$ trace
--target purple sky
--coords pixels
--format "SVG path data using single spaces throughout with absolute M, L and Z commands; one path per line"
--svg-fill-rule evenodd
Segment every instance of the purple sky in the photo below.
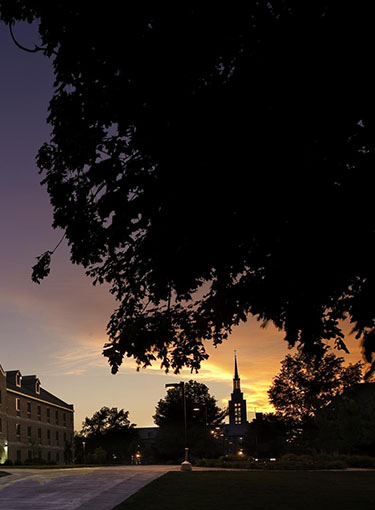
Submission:
M 105 288 L 93 287 L 81 268 L 71 265 L 66 244 L 61 246 L 53 259 L 51 275 L 39 286 L 30 282 L 31 269 L 37 255 L 48 249 L 53 249 L 61 237 L 61 233 L 52 229 L 52 212 L 47 191 L 39 185 L 40 179 L 35 162 L 37 150 L 43 142 L 48 141 L 50 129 L 46 122 L 48 103 L 52 93 L 53 76 L 51 62 L 41 54 L 26 53 L 15 46 L 5 26 L 0 25 L 0 235 L 2 241 L 0 255 L 0 362 L 5 370 L 20 369 L 24 375 L 37 374 L 45 388 L 76 407 L 75 428 L 79 431 L 83 419 L 103 406 L 123 408 L 130 411 L 130 420 L 140 426 L 153 426 L 152 417 L 157 401 L 165 395 L 165 383 L 196 378 L 207 384 L 221 406 L 225 405 L 232 388 L 233 366 L 233 350 L 237 348 L 242 388 L 248 401 L 248 410 L 266 411 L 270 409 L 266 392 L 274 375 L 278 372 L 280 362 L 288 351 L 282 335 L 271 326 L 264 331 L 254 319 L 235 330 L 230 340 L 216 350 L 210 348 L 211 356 L 197 378 L 186 371 L 181 376 L 165 375 L 157 366 L 137 373 L 132 361 L 127 361 L 117 376 L 112 376 L 106 361 L 100 353 L 106 340 L 105 327 L 115 303 Z M 31 49 L 38 41 L 36 32 L 26 24 L 16 26 L 14 31 L 19 42 Z M 351 340 L 353 347 L 350 360 L 356 361 L 360 358 L 358 346 Z

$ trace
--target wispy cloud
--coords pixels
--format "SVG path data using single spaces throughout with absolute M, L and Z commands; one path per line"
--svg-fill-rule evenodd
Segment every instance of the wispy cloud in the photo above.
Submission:
M 59 352 L 50 354 L 50 357 L 47 370 L 45 372 L 46 375 L 62 376 L 75 375 L 81 375 L 85 374 L 93 369 L 108 369 L 107 364 L 101 353 L 101 349 L 91 345 L 83 343 L 75 346 L 71 345 L 65 345 L 63 349 Z

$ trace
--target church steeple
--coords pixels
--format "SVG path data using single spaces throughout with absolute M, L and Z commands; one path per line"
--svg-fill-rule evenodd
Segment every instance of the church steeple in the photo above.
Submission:
M 230 424 L 235 425 L 241 425 L 247 423 L 246 400 L 243 399 L 243 394 L 240 387 L 240 379 L 238 371 L 237 358 L 236 351 L 234 351 L 234 369 L 233 388 L 233 392 L 231 395 L 231 399 L 229 402 L 229 418 Z
M 240 391 L 240 379 L 238 374 L 238 370 L 237 361 L 236 351 L 234 351 L 235 368 L 234 370 L 233 389 L 234 393 L 237 389 L 237 391 Z

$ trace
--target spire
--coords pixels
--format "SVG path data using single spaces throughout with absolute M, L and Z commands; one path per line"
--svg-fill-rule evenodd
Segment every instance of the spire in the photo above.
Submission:
M 236 350 L 234 350 L 235 367 L 234 379 L 239 379 L 237 363 Z
M 234 351 L 235 367 L 233 383 L 233 390 L 236 391 L 240 391 L 240 379 L 238 373 L 237 360 L 236 351 Z

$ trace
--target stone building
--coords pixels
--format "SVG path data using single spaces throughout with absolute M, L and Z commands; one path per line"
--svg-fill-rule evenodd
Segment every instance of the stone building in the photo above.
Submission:
M 13 462 L 17 461 L 23 463 L 28 460 L 41 458 L 47 462 L 65 463 L 72 460 L 72 447 L 74 431 L 73 405 L 65 402 L 41 387 L 40 380 L 34 375 L 23 376 L 19 370 L 5 372 L 0 364 L 0 463 L 4 463 L 7 459 Z

